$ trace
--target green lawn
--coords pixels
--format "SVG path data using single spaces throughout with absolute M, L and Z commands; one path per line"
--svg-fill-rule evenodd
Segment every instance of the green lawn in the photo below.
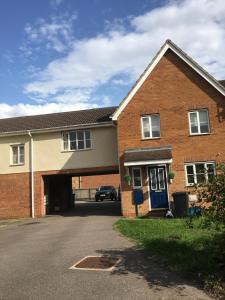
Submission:
M 222 232 L 215 229 L 202 229 L 199 225 L 200 219 L 194 221 L 194 228 L 188 228 L 186 220 L 182 219 L 121 219 L 115 223 L 115 227 L 124 235 L 135 240 L 138 244 L 140 246 L 144 247 L 151 256 L 169 266 L 173 269 L 185 271 L 187 273 L 203 279 L 203 280 L 218 272 L 220 263 L 215 256 L 215 248 L 218 243 L 218 239 L 221 243 Z

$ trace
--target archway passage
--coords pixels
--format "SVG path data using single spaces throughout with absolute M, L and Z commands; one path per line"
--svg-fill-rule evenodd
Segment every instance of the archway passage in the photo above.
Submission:
M 44 182 L 44 199 L 46 215 L 56 214 L 65 215 L 83 216 L 94 215 L 121 215 L 121 203 L 120 199 L 119 176 L 118 170 L 102 171 L 88 173 L 76 173 L 47 175 L 43 176 Z M 100 199 L 96 196 L 100 187 L 111 187 L 115 193 L 115 197 L 106 196 Z

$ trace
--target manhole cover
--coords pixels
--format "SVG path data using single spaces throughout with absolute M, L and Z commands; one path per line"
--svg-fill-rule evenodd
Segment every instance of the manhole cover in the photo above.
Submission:
M 116 257 L 100 256 L 99 256 L 88 256 L 79 261 L 74 265 L 69 269 L 95 270 L 110 271 L 121 261 L 121 258 Z

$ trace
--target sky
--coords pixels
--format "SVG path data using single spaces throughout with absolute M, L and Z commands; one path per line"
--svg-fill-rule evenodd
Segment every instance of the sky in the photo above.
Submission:
M 219 0 L 50 0 L 0 0 L 0 118 L 75 110 L 118 105 L 144 70 L 166 39 L 170 39 L 179 46 L 217 79 L 225 79 L 225 0 Z

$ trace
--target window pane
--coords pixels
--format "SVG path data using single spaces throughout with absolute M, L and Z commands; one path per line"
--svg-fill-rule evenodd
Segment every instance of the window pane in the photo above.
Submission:
M 68 144 L 69 134 L 67 133 L 63 133 L 63 149 L 65 150 L 69 150 L 69 142 Z
M 70 141 L 76 141 L 76 132 L 70 132 L 69 135 Z
M 19 145 L 20 151 L 20 159 L 19 163 L 24 163 L 24 147 L 22 144 L 20 147 Z
M 24 155 L 24 146 L 22 145 L 18 147 L 20 147 L 20 155 Z
M 150 169 L 150 174 L 151 188 L 152 190 L 156 190 L 157 188 L 157 180 L 156 173 L 156 169 Z
M 18 164 L 18 148 L 19 147 L 15 146 L 13 147 L 12 148 L 13 160 L 13 164 Z
M 152 137 L 160 137 L 160 119 L 159 115 L 152 115 L 151 117 L 152 133 Z
M 89 140 L 91 139 L 90 135 L 90 131 L 85 131 L 85 137 L 88 141 Z
M 149 117 L 146 117 L 142 118 L 143 133 L 145 138 L 151 137 L 150 136 L 150 130 Z
M 24 162 L 24 155 L 20 155 L 20 163 L 23 164 Z
M 86 140 L 86 148 L 91 148 L 91 140 Z
M 214 168 L 215 170 L 214 164 L 207 164 L 207 167 L 208 173 L 214 173 Z
M 205 168 L 204 164 L 197 164 L 195 165 L 196 169 L 196 173 L 201 173 L 205 174 L 206 171 Z
M 69 134 L 67 133 L 63 133 L 63 141 L 68 141 L 68 138 Z
M 76 141 L 71 141 L 70 144 L 70 150 L 76 150 L 77 149 L 76 145 Z
M 212 173 L 208 174 L 208 181 L 211 182 L 212 182 L 215 175 L 213 174 L 215 173 Z
M 164 169 L 160 168 L 159 170 L 158 168 L 158 172 L 159 184 L 159 189 L 165 189 L 165 185 L 164 174 Z
M 197 112 L 191 112 L 190 115 L 190 121 L 191 125 L 190 123 L 191 127 L 191 133 L 198 133 L 198 125 L 197 116 Z
M 187 176 L 188 182 L 188 184 L 194 184 L 194 175 L 189 175 Z
M 199 113 L 200 129 L 201 133 L 208 133 L 209 131 L 208 113 L 207 110 L 200 110 Z
M 63 141 L 63 149 L 65 150 L 69 150 L 69 145 L 68 141 Z
M 134 180 L 134 186 L 137 187 L 141 187 L 141 178 L 135 177 Z
M 205 181 L 205 174 L 196 174 L 197 181 L 198 185 L 200 183 L 204 183 Z
M 133 169 L 133 176 L 136 177 L 140 177 L 141 176 L 140 173 L 140 169 Z
M 142 186 L 141 177 L 141 170 L 139 169 L 133 169 L 133 183 L 135 187 L 140 187 Z
M 193 166 L 191 165 L 187 166 L 186 165 L 187 173 L 188 174 L 194 174 Z
M 80 140 L 84 140 L 84 131 L 77 131 L 77 139 Z
M 78 149 L 84 149 L 84 141 L 80 141 L 79 139 L 78 144 Z

